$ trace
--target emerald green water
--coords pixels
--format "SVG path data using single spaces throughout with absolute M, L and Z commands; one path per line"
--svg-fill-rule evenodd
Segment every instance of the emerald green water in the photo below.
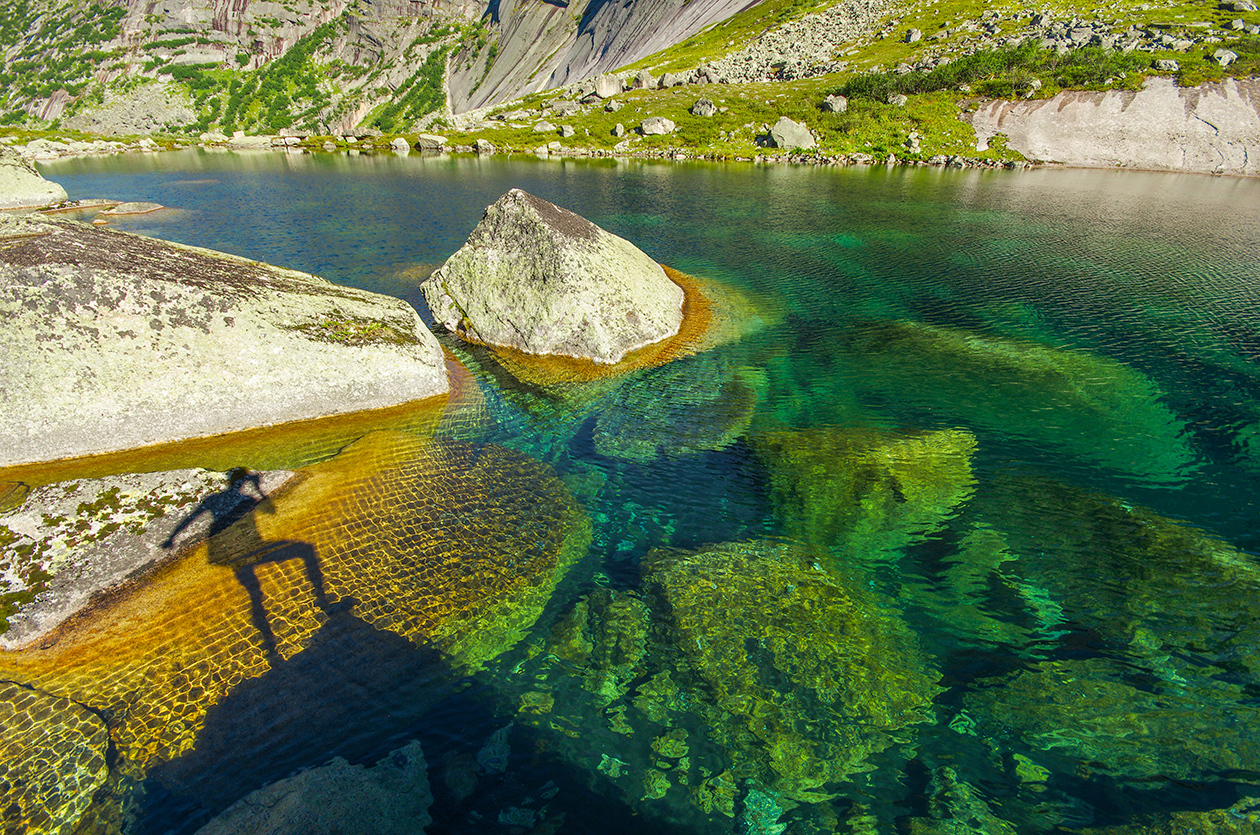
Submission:
M 515 186 L 580 213 L 674 268 L 738 290 L 747 300 L 737 337 L 704 353 L 592 390 L 545 390 L 514 382 L 485 355 L 446 341 L 477 374 L 492 420 L 466 440 L 507 445 L 549 463 L 583 504 L 595 527 L 591 550 L 563 583 L 528 639 L 475 676 L 433 695 L 429 677 L 387 640 L 345 629 L 252 690 L 236 708 L 285 714 L 265 736 L 215 738 L 148 781 L 134 832 L 190 831 L 255 787 L 337 755 L 368 764 L 414 737 L 422 740 L 436 799 L 430 832 L 1040 832 L 1131 823 L 1144 814 L 1221 808 L 1260 792 L 1260 539 L 1255 492 L 1260 462 L 1260 181 L 1120 172 L 887 170 L 187 152 L 154 156 L 60 162 L 43 168 L 73 196 L 158 201 L 172 210 L 110 223 L 114 227 L 245 255 L 422 304 L 414 282 L 460 246 L 488 203 Z M 333 674 L 355 668 L 355 688 Z

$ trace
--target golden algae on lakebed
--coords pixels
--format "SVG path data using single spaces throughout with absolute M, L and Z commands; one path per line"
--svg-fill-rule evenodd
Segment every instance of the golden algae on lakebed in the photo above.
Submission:
M 156 761 L 172 759 L 194 747 L 209 710 L 244 681 L 266 674 L 275 658 L 291 658 L 308 646 L 339 602 L 368 624 L 440 650 L 456 670 L 472 670 L 516 643 L 537 616 L 563 573 L 586 550 L 591 530 L 584 513 L 548 466 L 506 448 L 427 439 L 401 431 L 368 434 L 335 458 L 311 466 L 231 528 L 66 623 L 38 646 L 0 655 L 0 678 L 20 681 L 74 701 L 105 717 L 123 769 L 145 771 Z

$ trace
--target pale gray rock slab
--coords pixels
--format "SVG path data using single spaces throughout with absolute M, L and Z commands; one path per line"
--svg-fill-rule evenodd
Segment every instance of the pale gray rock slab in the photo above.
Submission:
M 711 117 L 717 113 L 717 109 L 715 105 L 711 100 L 702 98 L 696 101 L 690 109 L 691 114 L 701 117 Z
M 662 268 L 634 245 L 575 214 L 516 188 L 491 205 L 465 245 L 420 286 L 436 321 L 447 330 L 473 340 L 536 354 L 556 354 L 613 364 L 633 350 L 677 334 L 682 318 L 683 290 L 666 276 Z
M 1008 136 L 1007 145 L 1030 159 L 1056 162 L 1078 167 L 1113 167 L 1260 176 L 1260 79 L 1231 79 L 1190 88 L 1179 88 L 1172 79 L 1152 77 L 1140 91 L 1065 92 L 1045 100 L 1018 102 L 994 101 L 967 115 L 982 145 L 999 132 Z
M 0 634 L 0 650 L 13 650 L 42 638 L 100 593 L 146 575 L 186 547 L 205 539 L 214 513 L 200 513 L 168 543 L 177 528 L 204 503 L 229 502 L 240 495 L 230 492 L 227 475 L 197 468 L 60 482 L 32 490 L 20 507 L 0 515 L 0 541 L 8 542 L 6 568 L 0 572 L 0 594 L 40 588 L 30 583 L 32 568 L 50 577 L 32 599 L 8 617 L 7 630 Z M 259 492 L 268 496 L 294 476 L 289 470 L 259 474 Z
M 594 93 L 601 98 L 605 99 L 620 94 L 622 91 L 623 86 L 620 79 L 614 76 L 608 75 L 601 75 L 594 79 Z
M 441 347 L 410 306 L 401 300 L 336 285 L 311 275 L 215 252 L 88 226 L 64 218 L 0 217 L 0 315 L 7 323 L 0 333 L 0 385 L 6 393 L 0 404 L 0 467 L 87 455 L 390 406 L 445 393 L 449 388 Z
M 806 125 L 785 117 L 781 117 L 770 130 L 769 135 L 774 147 L 782 149 L 802 149 L 807 150 L 816 147 L 816 141 Z
M 848 101 L 846 97 L 841 95 L 828 95 L 821 105 L 824 112 L 839 113 L 843 113 L 847 111 L 848 105 Z
M 433 801 L 422 750 L 418 742 L 414 741 L 388 755 L 371 767 L 351 765 L 339 756 L 323 766 L 301 772 L 253 792 L 230 807 L 199 830 L 197 835 L 343 835 L 347 833 L 372 833 L 376 835 L 421 835 L 432 821 L 429 811 Z
M 440 151 L 444 150 L 447 144 L 446 137 L 439 135 L 421 133 L 417 135 L 415 146 L 418 150 L 427 151 Z
M 676 129 L 676 125 L 672 120 L 659 116 L 650 116 L 641 123 L 640 130 L 645 135 L 666 135 L 671 133 Z
M 102 214 L 115 215 L 127 215 L 146 214 L 166 208 L 160 204 L 152 202 L 124 202 L 103 211 Z
M 31 164 L 9 149 L 0 147 L 0 209 L 27 208 L 42 208 L 66 201 L 68 196 L 64 188 L 56 183 L 45 180 Z
M 480 138 L 475 141 L 475 149 L 478 154 L 486 155 L 495 153 L 496 149 L 492 143 L 484 139 Z

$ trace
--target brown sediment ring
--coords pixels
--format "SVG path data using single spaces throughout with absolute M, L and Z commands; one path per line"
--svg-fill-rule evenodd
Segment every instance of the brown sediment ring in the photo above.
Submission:
M 713 324 L 713 304 L 703 291 L 701 280 L 661 264 L 666 275 L 684 291 L 682 322 L 676 335 L 632 351 L 616 364 L 601 364 L 592 360 L 552 354 L 532 354 L 512 348 L 489 346 L 499 362 L 518 379 L 541 385 L 571 382 L 587 382 L 619 376 L 631 371 L 663 365 L 671 361 L 697 353 Z

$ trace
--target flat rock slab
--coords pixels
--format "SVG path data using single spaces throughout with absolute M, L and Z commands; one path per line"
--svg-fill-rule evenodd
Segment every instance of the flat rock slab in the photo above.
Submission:
M 166 208 L 160 204 L 151 202 L 125 202 L 105 210 L 100 214 L 111 215 L 134 215 L 151 213 Z
M 1177 87 L 1172 79 L 1150 78 L 1141 91 L 1067 91 L 1045 100 L 1012 102 L 999 100 L 982 106 L 968 117 L 982 146 L 999 133 L 1007 135 L 1007 145 L 1030 159 L 1058 162 L 1079 167 L 1115 167 L 1257 176 L 1260 172 L 1260 79 L 1227 79 L 1190 88 Z
M 30 163 L 6 148 L 0 147 L 0 209 L 29 208 L 43 208 L 60 203 L 68 199 L 68 195 L 62 186 L 44 179 Z
M 627 353 L 676 334 L 681 324 L 684 290 L 667 277 L 662 267 L 628 241 L 603 230 L 583 217 L 515 188 L 490 206 L 464 246 L 423 283 L 421 290 L 436 319 L 446 329 L 472 341 L 539 354 L 563 355 L 608 364 L 619 362 Z
M 63 218 L 0 217 L 0 315 L 7 323 L 0 335 L 0 383 L 5 393 L 0 409 L 0 467 L 120 450 L 336 414 L 383 408 L 444 393 L 449 389 L 441 348 L 411 307 L 402 300 L 338 286 L 317 277 L 219 253 L 91 227 Z
M 32 490 L 17 508 L 0 514 L 0 550 L 5 556 L 0 576 L 0 596 L 26 591 L 32 598 L 21 605 L 0 607 L 0 650 L 13 650 L 38 640 L 91 602 L 94 595 L 145 575 L 184 548 L 206 538 L 214 517 L 227 518 L 237 504 L 258 495 L 231 490 L 225 474 L 198 469 L 157 472 L 61 482 Z M 286 470 L 260 474 L 257 492 L 267 496 L 287 482 L 293 473 Z

